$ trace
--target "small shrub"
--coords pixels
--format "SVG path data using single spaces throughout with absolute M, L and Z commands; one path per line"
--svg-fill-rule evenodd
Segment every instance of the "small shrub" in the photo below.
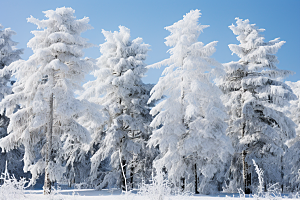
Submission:
M 52 187 L 51 192 L 48 196 L 48 200 L 76 200 L 77 194 L 76 196 L 74 191 L 72 195 L 73 196 L 68 195 L 64 195 L 60 194 L 61 189 L 58 185 L 56 190 L 54 187 L 53 189 Z
M 13 176 L 15 175 L 10 176 L 7 169 L 7 163 L 6 161 L 6 165 L 5 172 L 0 176 L 0 180 L 4 181 L 2 185 L 0 185 L 0 200 L 7 200 L 16 199 L 20 200 L 25 199 L 24 191 L 26 188 L 26 186 L 25 186 L 28 182 L 25 178 L 21 178 L 19 181 Z
M 274 184 L 269 186 L 266 193 L 263 190 L 263 186 L 264 182 L 263 175 L 263 170 L 259 168 L 255 161 L 253 159 L 253 163 L 255 167 L 255 170 L 258 175 L 259 184 L 257 190 L 255 194 L 251 195 L 253 200 L 282 200 L 283 198 L 280 191 L 281 191 L 279 183 Z M 246 199 L 246 196 L 243 190 L 242 189 L 238 189 L 240 196 L 239 194 L 239 199 Z M 296 199 L 300 197 L 300 195 L 297 193 L 289 196 L 289 198 Z M 237 198 L 232 198 L 227 196 L 226 199 L 231 200 Z
M 152 178 L 151 182 L 147 185 L 143 180 L 141 185 L 139 186 L 137 195 L 145 197 L 145 199 L 150 200 L 166 200 L 177 199 L 182 199 L 185 197 L 190 196 L 191 193 L 187 192 L 182 192 L 173 188 L 171 183 L 165 177 L 162 171 L 158 170 L 156 176 L 153 175 L 153 172 L 152 174 Z

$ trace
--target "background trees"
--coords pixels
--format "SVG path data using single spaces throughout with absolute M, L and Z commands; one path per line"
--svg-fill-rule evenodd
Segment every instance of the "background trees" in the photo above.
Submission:
M 31 171 L 33 183 L 43 171 L 46 167 L 46 174 L 50 176 L 45 178 L 45 186 L 49 187 L 49 181 L 60 180 L 65 170 L 63 166 L 71 165 L 77 158 L 72 157 L 73 153 L 77 150 L 82 143 L 88 143 L 90 139 L 89 133 L 84 127 L 77 123 L 77 118 L 86 108 L 80 101 L 75 98 L 74 91 L 82 88 L 80 85 L 84 79 L 84 75 L 91 69 L 91 64 L 86 60 L 79 59 L 83 56 L 82 49 L 92 46 L 83 38 L 79 35 L 92 27 L 88 24 L 89 18 L 84 18 L 77 21 L 73 15 L 75 10 L 63 7 L 44 12 L 48 20 L 39 20 L 32 17 L 28 18 L 28 22 L 36 24 L 41 31 L 33 31 L 34 37 L 28 42 L 28 46 L 33 50 L 34 54 L 26 61 L 21 60 L 13 63 L 2 70 L 5 72 L 12 71 L 12 75 L 16 78 L 16 82 L 13 86 L 13 93 L 5 97 L 1 103 L 2 112 L 5 109 L 7 115 L 10 119 L 10 123 L 8 129 L 9 135 L 0 140 L 0 147 L 8 151 L 21 145 L 25 146 L 24 164 L 24 171 Z M 20 105 L 20 109 L 14 112 L 15 104 Z
M 282 158 L 287 147 L 284 143 L 295 136 L 294 123 L 282 112 L 280 112 L 280 108 L 288 104 L 289 101 L 296 98 L 290 87 L 279 79 L 291 74 L 291 71 L 281 70 L 276 67 L 277 59 L 274 55 L 285 42 L 281 41 L 277 38 L 268 42 L 264 42 L 264 37 L 260 34 L 265 29 L 259 29 L 253 24 L 249 24 L 249 20 L 243 20 L 236 17 L 236 25 L 228 26 L 238 38 L 239 45 L 232 44 L 228 45 L 232 52 L 240 57 L 239 62 L 231 62 L 224 65 L 226 69 L 226 77 L 221 80 L 218 84 L 225 94 L 223 101 L 228 110 L 229 118 L 228 134 L 231 138 L 235 151 L 228 174 L 230 181 L 230 188 L 234 189 L 242 187 L 249 193 L 251 188 L 251 183 L 257 183 L 256 174 L 252 165 L 252 159 L 254 159 L 260 168 L 264 170 L 265 183 L 274 183 L 278 182 L 283 183 L 283 162 Z M 239 173 L 243 170 L 243 174 Z M 243 177 L 244 181 L 240 178 Z
M 158 160 L 155 161 L 155 166 L 157 170 L 166 169 L 168 177 L 175 185 L 184 187 L 191 182 L 196 192 L 210 193 L 218 189 L 218 183 L 222 181 L 222 176 L 225 164 L 232 150 L 230 140 L 225 136 L 226 124 L 224 121 L 226 114 L 220 98 L 221 92 L 212 82 L 213 78 L 223 73 L 222 66 L 210 57 L 215 51 L 216 42 L 212 42 L 206 45 L 197 41 L 199 34 L 208 26 L 199 24 L 198 19 L 201 15 L 199 10 L 193 10 L 185 15 L 183 19 L 165 28 L 172 33 L 166 39 L 165 45 L 172 47 L 169 51 L 171 55 L 170 58 L 150 66 L 153 67 L 158 67 L 162 65 L 168 65 L 163 72 L 161 77 L 156 85 L 152 88 L 150 101 L 159 99 L 165 96 L 167 97 L 153 108 L 150 113 L 155 116 L 150 127 L 157 128 L 153 133 L 148 144 L 159 147 L 161 154 Z M 219 151 L 213 150 L 217 147 Z

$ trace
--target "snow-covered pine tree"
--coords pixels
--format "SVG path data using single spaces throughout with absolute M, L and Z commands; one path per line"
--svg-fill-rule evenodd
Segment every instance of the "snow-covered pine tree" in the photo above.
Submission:
M 3 27 L 0 23 L 0 69 L 2 69 L 6 66 L 17 60 L 21 59 L 20 54 L 23 54 L 23 49 L 17 49 L 16 46 L 19 43 L 12 41 L 11 37 L 16 34 L 16 33 L 9 28 L 6 28 L 2 31 Z M 7 160 L 8 164 L 8 169 L 9 173 L 14 175 L 17 179 L 22 176 L 24 177 L 25 175 L 22 170 L 23 166 L 22 155 L 25 152 L 21 149 L 14 149 L 12 152 L 1 153 L 0 158 L 0 174 L 4 173 L 5 169 L 5 164 Z M 11 94 L 11 80 L 10 82 L 11 75 L 9 71 L 8 73 L 0 75 L 0 102 L 6 95 Z M 4 112 L 0 114 L 0 138 L 6 137 L 7 133 L 7 127 L 9 123 L 9 118 L 6 117 Z
M 99 188 L 117 186 L 121 185 L 122 189 L 126 189 L 126 183 L 130 183 L 132 187 L 137 186 L 132 183 L 138 184 L 143 178 L 148 179 L 151 174 L 152 162 L 155 156 L 155 149 L 146 147 L 146 143 L 151 133 L 151 129 L 149 125 L 152 119 L 150 112 L 149 105 L 147 105 L 150 95 L 150 91 L 153 86 L 150 84 L 144 84 L 141 79 L 147 71 L 145 61 L 147 54 L 149 45 L 143 43 L 142 37 L 130 41 L 130 30 L 123 26 L 119 26 L 119 32 L 102 31 L 107 41 L 100 46 L 101 57 L 98 58 L 97 64 L 98 68 L 94 73 L 96 80 L 86 83 L 84 86 L 86 90 L 81 97 L 90 101 L 96 104 L 104 106 L 102 112 L 106 112 L 109 117 L 108 121 L 103 129 L 97 127 L 94 131 L 92 144 L 94 153 L 91 159 L 92 163 L 91 175 L 92 183 Z M 122 167 L 126 178 L 124 179 L 122 172 Z
M 290 106 L 287 106 L 286 110 L 288 111 L 287 116 L 291 118 L 298 127 L 296 129 L 296 138 L 293 139 L 288 142 L 289 149 L 287 151 L 284 157 L 284 162 L 286 167 L 285 172 L 285 182 L 287 185 L 287 189 L 294 192 L 300 190 L 300 81 L 294 82 L 287 81 L 286 84 L 290 86 L 295 94 L 297 95 L 297 100 L 295 100 L 290 102 Z
M 297 99 L 292 101 L 290 101 L 290 106 L 288 106 L 289 113 L 287 113 L 287 116 L 291 118 L 298 127 L 296 129 L 296 135 L 299 136 L 300 136 L 300 81 L 294 82 L 288 81 L 284 82 L 289 86 L 290 86 L 293 92 L 297 97 Z
M 3 27 L 0 23 L 0 68 L 2 69 L 10 64 L 15 61 L 21 59 L 20 54 L 23 54 L 23 49 L 16 49 L 17 42 L 12 41 L 11 37 L 17 33 L 9 28 L 6 28 L 3 30 L 2 31 Z M 6 86 L 6 84 L 4 84 L 4 80 L 6 81 L 5 83 L 8 83 L 10 78 L 10 76 L 8 76 L 3 78 L 3 81 L 0 83 Z M 10 94 L 10 90 L 2 89 L 1 90 L 1 94 Z M 1 96 L 1 101 L 3 98 L 3 96 Z
M 159 67 L 163 65 L 167 65 L 160 78 L 157 84 L 153 87 L 149 101 L 158 100 L 164 96 L 168 97 L 162 101 L 151 110 L 151 114 L 155 117 L 150 126 L 156 128 L 149 141 L 149 145 L 159 146 L 161 154 L 160 158 L 154 164 L 157 170 L 166 169 L 169 180 L 173 182 L 176 186 L 182 187 L 190 185 L 194 188 L 195 192 L 207 193 L 211 193 L 219 189 L 218 187 L 222 180 L 225 165 L 229 156 L 233 151 L 230 140 L 225 134 L 227 126 L 224 121 L 226 117 L 225 108 L 222 103 L 220 97 L 222 93 L 219 89 L 212 81 L 213 78 L 224 73 L 222 65 L 210 57 L 215 51 L 216 41 L 205 45 L 197 40 L 201 32 L 208 26 L 199 24 L 198 19 L 201 14 L 199 10 L 191 10 L 181 20 L 165 28 L 172 33 L 166 39 L 165 45 L 172 47 L 169 51 L 171 56 L 167 59 L 152 65 L 149 67 Z
M 45 177 L 45 183 L 44 190 L 50 190 L 50 181 L 60 180 L 65 170 L 65 166 L 71 165 L 76 159 L 71 156 L 82 144 L 90 142 L 90 135 L 87 129 L 77 123 L 76 119 L 82 114 L 86 112 L 85 102 L 81 102 L 75 98 L 74 91 L 82 88 L 80 84 L 84 80 L 84 76 L 91 70 L 91 62 L 79 58 L 83 56 L 83 49 L 92 45 L 79 35 L 85 31 L 92 28 L 88 23 L 89 19 L 86 17 L 82 19 L 76 20 L 73 9 L 62 7 L 55 10 L 44 11 L 45 15 L 48 19 L 44 20 L 39 20 L 32 17 L 28 18 L 28 21 L 37 25 L 40 31 L 31 31 L 35 35 L 28 43 L 28 47 L 32 48 L 33 54 L 27 61 L 17 61 L 6 67 L 2 71 L 4 72 L 11 71 L 16 80 L 12 88 L 13 94 L 6 96 L 0 105 L 2 111 L 5 109 L 7 115 L 10 119 L 8 130 L 9 135 L 0 140 L 0 147 L 7 151 L 11 150 L 21 145 L 25 146 L 24 165 L 24 171 L 30 171 L 32 175 L 32 183 L 46 170 Z M 22 108 L 14 112 L 14 108 L 16 104 Z
M 228 26 L 236 36 L 240 44 L 229 44 L 230 50 L 241 58 L 238 62 L 232 62 L 224 64 L 226 71 L 226 76 L 218 82 L 219 87 L 225 92 L 223 101 L 228 109 L 229 117 L 227 134 L 231 137 L 235 152 L 232 160 L 230 169 L 227 174 L 229 181 L 229 190 L 235 190 L 238 188 L 245 188 L 247 194 L 252 189 L 251 185 L 258 183 L 254 166 L 251 164 L 253 159 L 264 172 L 265 183 L 274 183 L 278 182 L 282 183 L 283 173 L 283 169 L 282 157 L 286 149 L 285 142 L 289 139 L 295 137 L 294 123 L 278 109 L 282 107 L 295 97 L 290 87 L 278 79 L 293 73 L 285 70 L 280 70 L 276 67 L 277 59 L 274 55 L 285 42 L 281 41 L 277 38 L 268 42 L 264 42 L 264 37 L 260 34 L 265 29 L 259 29 L 253 24 L 249 24 L 249 20 L 244 20 L 236 18 L 237 25 Z
M 9 28 L 7 28 L 3 30 L 2 31 L 3 27 L 0 23 L 0 69 L 2 69 L 6 66 L 17 60 L 21 59 L 20 54 L 24 53 L 23 52 L 23 49 L 16 49 L 16 47 L 15 47 L 18 43 L 11 40 L 11 36 L 17 34 Z M 2 73 L 0 76 L 0 100 L 1 102 L 5 95 L 11 94 L 10 80 L 11 76 L 10 73 L 4 74 Z M 1 138 L 7 135 L 7 128 L 9 121 L 9 119 L 3 114 L 5 113 L 1 113 L 0 118 L 0 138 Z M 1 172 L 4 172 L 5 166 L 5 158 L 1 164 L 3 164 L 3 171 L 1 165 Z

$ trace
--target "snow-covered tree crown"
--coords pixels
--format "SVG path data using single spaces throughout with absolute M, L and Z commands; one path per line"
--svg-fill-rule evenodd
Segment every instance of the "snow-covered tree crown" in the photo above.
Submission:
M 279 62 L 274 54 L 278 51 L 285 42 L 286 41 L 281 41 L 277 38 L 268 42 L 264 42 L 264 37 L 260 33 L 266 30 L 262 29 L 258 29 L 254 24 L 249 24 L 249 19 L 243 20 L 236 17 L 236 26 L 232 24 L 232 25 L 228 27 L 232 30 L 235 35 L 238 35 L 237 39 L 241 43 L 238 45 L 234 44 L 230 44 L 229 47 L 231 51 L 241 58 L 240 62 L 248 66 L 248 70 L 253 71 L 263 71 L 263 73 L 267 74 L 271 77 L 276 77 L 284 75 L 285 76 L 293 73 L 289 71 L 280 70 L 280 75 L 277 75 L 279 71 L 275 64 Z M 269 70 L 276 70 L 274 71 L 267 71 Z
M 133 40 L 130 40 L 130 30 L 123 26 L 119 26 L 119 31 L 115 31 L 113 32 L 102 30 L 103 35 L 104 34 L 106 42 L 100 45 L 100 51 L 102 55 L 99 59 L 98 57 L 97 66 L 100 68 L 94 72 L 94 76 L 97 77 L 97 84 L 93 81 L 89 82 L 85 84 L 86 92 L 80 97 L 91 100 L 93 102 L 100 104 L 99 102 L 101 95 L 107 94 L 107 92 L 112 91 L 108 83 L 112 81 L 112 85 L 121 85 L 126 82 L 130 82 L 133 84 L 140 85 L 141 83 L 140 77 L 141 79 L 147 71 L 144 61 L 146 59 L 147 53 L 149 50 L 149 45 L 143 43 L 143 38 L 137 38 Z M 118 93 L 124 97 L 129 94 L 122 93 L 122 89 L 123 87 L 120 87 Z M 124 92 L 128 93 L 128 88 L 124 88 Z M 133 78 L 125 81 L 126 78 Z M 90 99 L 94 97 L 96 99 Z
M 205 28 L 209 27 L 209 25 L 203 25 L 199 24 L 198 19 L 199 19 L 201 15 L 200 10 L 195 9 L 197 10 L 191 10 L 190 12 L 183 16 L 183 19 L 177 22 L 170 26 L 165 27 L 165 29 L 171 32 L 171 34 L 165 38 L 166 40 L 165 44 L 170 47 L 174 47 L 177 45 L 186 45 L 188 46 L 196 42 L 200 34 L 203 30 Z
M 241 58 L 238 62 L 232 62 L 224 64 L 226 71 L 228 81 L 232 84 L 219 84 L 225 93 L 233 90 L 237 91 L 241 89 L 242 86 L 244 90 L 252 91 L 256 89 L 256 93 L 260 93 L 260 95 L 256 95 L 256 97 L 264 101 L 269 100 L 265 102 L 273 103 L 279 106 L 283 106 L 289 102 L 287 101 L 294 99 L 295 97 L 290 88 L 285 84 L 279 80 L 293 73 L 293 72 L 286 70 L 281 70 L 277 68 L 276 63 L 278 63 L 277 57 L 274 55 L 285 42 L 281 41 L 277 38 L 266 43 L 260 32 L 264 32 L 264 29 L 259 29 L 253 24 L 249 24 L 249 20 L 243 20 L 236 17 L 237 25 L 232 25 L 228 27 L 237 35 L 237 39 L 241 44 L 230 44 L 229 46 L 230 50 Z
M 173 64 L 172 68 L 182 66 L 184 58 L 189 55 L 210 57 L 215 51 L 214 45 L 215 46 L 217 42 L 212 42 L 205 46 L 202 42 L 198 42 L 198 38 L 200 34 L 205 28 L 209 27 L 209 25 L 202 25 L 197 21 L 201 15 L 200 10 L 191 10 L 190 12 L 183 16 L 183 19 L 177 22 L 170 26 L 164 28 L 172 33 L 164 39 L 166 39 L 165 45 L 173 47 L 167 51 L 171 54 L 171 57 L 160 62 L 148 66 L 148 68 L 159 67 L 163 65 L 169 65 Z
M 16 47 L 15 47 L 18 43 L 11 40 L 11 36 L 17 34 L 9 28 L 7 28 L 3 30 L 3 26 L 0 24 L 0 69 L 3 69 L 4 67 L 9 65 L 13 62 L 22 58 L 19 55 L 23 53 L 23 49 L 16 49 Z M 7 84 L 10 80 L 11 76 L 11 72 L 9 71 L 4 72 L 6 73 L 1 73 L 0 78 L 0 101 L 5 97 L 3 96 L 10 94 L 11 92 L 11 88 Z
M 16 47 L 15 47 L 18 43 L 11 40 L 11 36 L 17 34 L 9 28 L 2 30 L 1 29 L 3 29 L 3 27 L 0 23 L 0 68 L 1 69 L 5 66 L 10 64 L 14 61 L 21 59 L 20 54 L 24 53 L 23 52 L 23 49 L 16 49 Z
M 40 29 L 44 28 L 44 30 L 38 31 L 31 31 L 35 36 L 28 42 L 27 46 L 33 49 L 34 54 L 24 63 L 27 67 L 22 69 L 17 67 L 19 63 L 14 64 L 8 68 L 13 71 L 15 77 L 20 80 L 24 78 L 24 76 L 35 74 L 40 77 L 40 80 L 44 79 L 46 75 L 58 70 L 64 73 L 64 76 L 59 78 L 65 78 L 72 82 L 68 87 L 74 87 L 73 89 L 80 89 L 80 84 L 84 79 L 84 75 L 91 69 L 89 64 L 85 61 L 79 58 L 75 60 L 73 56 L 78 57 L 84 56 L 83 49 L 94 45 L 87 43 L 87 39 L 80 37 L 80 34 L 85 31 L 92 28 L 92 26 L 88 24 L 89 18 L 85 17 L 82 19 L 76 20 L 73 15 L 75 11 L 71 8 L 62 7 L 55 10 L 44 11 L 45 15 L 50 19 L 44 20 L 39 20 L 31 16 L 27 21 L 37 25 L 39 30 Z M 73 67 L 69 68 L 67 65 L 73 66 L 76 65 L 81 69 L 77 69 Z M 37 66 L 38 72 L 34 73 L 37 69 L 30 67 L 32 65 Z M 27 79 L 23 80 L 27 82 Z M 29 70 L 31 68 L 34 70 Z
M 179 76 L 187 80 L 196 80 L 200 77 L 198 73 L 194 73 L 194 77 L 184 77 L 185 73 L 180 70 L 196 70 L 201 74 L 200 76 L 205 76 L 211 81 L 215 77 L 225 73 L 224 72 L 223 68 L 217 61 L 209 57 L 216 51 L 215 47 L 218 41 L 214 41 L 206 45 L 205 46 L 202 42 L 198 42 L 198 38 L 200 34 L 204 28 L 209 27 L 208 25 L 202 25 L 197 21 L 201 15 L 200 10 L 192 10 L 185 15 L 183 19 L 177 22 L 170 26 L 166 27 L 171 33 L 166 39 L 165 45 L 173 47 L 167 51 L 170 53 L 170 58 L 164 60 L 154 64 L 147 67 L 150 68 L 160 67 L 164 65 L 168 65 L 170 67 L 166 67 L 162 74 L 164 76 L 170 75 L 178 78 Z M 159 85 L 166 83 L 160 82 L 152 89 L 151 93 L 152 95 L 149 102 L 153 100 L 157 100 L 161 98 L 163 94 L 162 87 Z M 173 84 L 168 84 L 168 86 L 173 87 L 177 87 L 179 83 Z M 165 95 L 169 95 L 167 93 L 168 89 L 164 88 L 163 89 L 166 93 Z M 178 79 L 172 79 L 169 81 L 173 82 Z M 171 72 L 175 69 L 175 73 Z M 198 67 L 200 63 L 201 67 Z M 214 66 L 214 69 L 211 67 Z M 153 91 L 158 90 L 155 92 Z
M 119 32 L 117 31 L 113 32 L 102 30 L 107 42 L 101 45 L 100 52 L 104 55 L 99 58 L 98 63 L 101 67 L 104 61 L 108 60 L 106 66 L 111 68 L 116 76 L 120 76 L 125 72 L 130 69 L 136 69 L 139 65 L 141 70 L 143 68 L 143 71 L 137 71 L 140 77 L 142 77 L 146 71 L 144 68 L 146 65 L 142 62 L 146 59 L 146 55 L 149 50 L 149 45 L 143 43 L 143 38 L 137 38 L 131 41 L 130 38 L 130 30 L 123 26 L 119 26 Z M 116 63 L 117 60 L 120 63 Z
M 48 19 L 46 20 L 39 20 L 31 16 L 27 20 L 32 23 L 37 25 L 39 29 L 48 28 L 43 31 L 31 31 L 37 37 L 35 37 L 29 41 L 28 46 L 33 49 L 33 51 L 44 47 L 48 47 L 49 44 L 56 43 L 60 43 L 58 42 L 65 43 L 71 45 L 75 44 L 78 46 L 82 46 L 82 48 L 87 48 L 93 45 L 87 43 L 87 39 L 80 37 L 81 33 L 93 28 L 92 26 L 88 24 L 90 18 L 86 17 L 82 19 L 76 20 L 76 18 L 73 14 L 76 12 L 71 8 L 67 8 L 63 7 L 61 8 L 57 8 L 54 12 L 54 10 L 43 11 Z M 52 49 L 54 50 L 61 51 L 66 50 L 66 47 L 58 44 L 57 49 Z M 74 49 L 73 53 L 80 56 L 83 56 L 83 53 L 78 49 Z M 43 42 L 38 39 L 43 37 L 47 36 Z

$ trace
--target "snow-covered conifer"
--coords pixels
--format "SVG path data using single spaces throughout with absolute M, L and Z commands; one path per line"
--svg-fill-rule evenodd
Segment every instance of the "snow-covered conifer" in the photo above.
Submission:
M 278 182 L 282 183 L 283 173 L 283 168 L 282 157 L 286 149 L 285 142 L 289 139 L 295 137 L 294 123 L 279 110 L 295 97 L 290 87 L 278 79 L 283 78 L 293 72 L 278 69 L 275 64 L 279 62 L 275 54 L 278 50 L 285 42 L 281 41 L 277 38 L 268 42 L 264 42 L 264 37 L 260 34 L 265 29 L 259 29 L 253 24 L 249 24 L 249 20 L 244 20 L 236 18 L 237 25 L 228 26 L 237 37 L 240 45 L 230 44 L 229 47 L 233 53 L 240 57 L 240 61 L 224 64 L 226 71 L 226 76 L 218 82 L 219 87 L 224 91 L 224 102 L 230 117 L 228 121 L 229 126 L 227 132 L 231 138 L 236 151 L 231 162 L 231 167 L 227 174 L 230 182 L 229 189 L 234 190 L 238 188 L 245 188 L 249 193 L 252 188 L 249 185 L 258 184 L 254 166 L 251 164 L 253 158 L 261 169 L 265 171 L 264 175 L 265 183 L 274 183 Z
M 168 97 L 162 101 L 151 110 L 151 114 L 155 117 L 150 126 L 155 128 L 148 145 L 159 146 L 161 154 L 160 158 L 154 164 L 157 170 L 166 169 L 168 177 L 175 185 L 183 187 L 191 184 L 194 188 L 195 192 L 210 193 L 218 189 L 219 184 L 222 180 L 225 165 L 232 150 L 230 139 L 225 134 L 227 125 L 224 121 L 226 117 L 225 108 L 222 103 L 220 97 L 222 93 L 219 89 L 213 82 L 213 78 L 224 73 L 222 65 L 210 57 L 215 51 L 215 41 L 205 45 L 201 42 L 198 42 L 198 38 L 203 29 L 209 26 L 199 24 L 198 19 L 201 14 L 199 10 L 192 10 L 183 17 L 183 19 L 165 28 L 172 33 L 166 39 L 165 45 L 172 47 L 169 51 L 171 57 L 149 67 L 158 67 L 167 65 L 158 82 L 151 91 L 151 97 L 148 101 L 157 100 L 164 96 Z
M 11 30 L 10 28 L 6 28 L 3 30 L 2 31 L 3 27 L 0 23 L 0 67 L 2 69 L 6 66 L 17 60 L 21 59 L 20 54 L 24 53 L 23 52 L 23 49 L 16 49 L 16 45 L 19 43 L 13 41 L 11 38 L 12 36 L 16 34 L 15 31 Z M 5 92 L 1 90 L 1 93 Z M 4 97 L 0 98 L 3 99 L 3 98 Z
M 55 10 L 44 11 L 45 15 L 48 19 L 44 20 L 39 20 L 32 17 L 28 18 L 28 22 L 36 24 L 40 30 L 32 31 L 35 36 L 26 44 L 33 50 L 33 55 L 26 61 L 21 60 L 13 63 L 3 69 L 2 74 L 10 70 L 16 81 L 12 89 L 14 93 L 6 96 L 0 105 L 2 111 L 5 109 L 7 115 L 10 119 L 8 130 L 9 135 L 0 140 L 0 147 L 7 151 L 11 150 L 21 145 L 25 146 L 24 165 L 24 171 L 31 171 L 33 183 L 38 176 L 46 170 L 45 185 L 47 190 L 49 182 L 61 179 L 65 169 L 62 165 L 70 165 L 77 160 L 71 155 L 84 143 L 90 142 L 90 135 L 87 129 L 77 122 L 77 118 L 87 111 L 86 102 L 82 102 L 75 98 L 74 91 L 80 89 L 85 76 L 91 69 L 91 63 L 87 60 L 80 59 L 83 55 L 83 49 L 92 45 L 79 35 L 85 31 L 92 28 L 88 23 L 89 19 L 86 17 L 82 19 L 76 20 L 73 9 L 62 7 Z M 22 108 L 14 112 L 14 109 L 16 104 Z
M 289 112 L 290 111 L 287 115 L 292 119 L 297 126 L 296 131 L 296 135 L 299 136 L 300 136 L 300 81 L 294 82 L 288 81 L 284 82 L 289 86 L 290 86 L 292 90 L 297 97 L 297 99 L 290 101 L 290 105 L 288 108 Z
M 23 53 L 23 49 L 16 49 L 16 47 L 15 47 L 18 43 L 11 40 L 11 36 L 17 34 L 9 28 L 7 28 L 3 30 L 3 26 L 0 24 L 0 69 L 2 69 L 6 66 L 10 65 L 13 62 L 22 58 L 19 55 Z M 1 102 L 5 95 L 11 94 L 11 92 L 10 81 L 11 75 L 8 71 L 8 73 L 0 75 L 0 100 Z M 7 131 L 6 131 L 9 120 L 4 114 L 1 114 L 0 119 L 1 126 L 0 127 L 0 138 L 1 138 L 7 134 Z M 5 161 L 3 162 L 4 164 L 2 165 L 5 165 Z
M 2 31 L 3 27 L 0 23 L 0 69 L 2 69 L 10 64 L 15 61 L 21 59 L 20 54 L 23 54 L 23 49 L 16 49 L 17 42 L 12 41 L 11 37 L 16 34 L 16 33 L 9 28 L 6 28 Z M 14 149 L 13 151 L 0 154 L 0 174 L 4 173 L 6 160 L 8 163 L 8 172 L 13 173 L 16 178 L 18 178 L 25 175 L 22 172 L 23 165 L 22 156 L 25 153 L 20 149 Z M 4 73 L 0 75 L 0 102 L 6 95 L 11 94 L 11 89 L 10 85 L 11 85 L 10 79 L 11 75 L 9 71 L 8 73 Z M 0 138 L 4 138 L 7 134 L 7 127 L 9 123 L 9 118 L 6 117 L 4 111 L 0 116 Z
M 287 111 L 288 109 L 287 116 L 291 118 L 297 126 L 296 131 L 296 137 L 289 141 L 288 144 L 289 148 L 285 156 L 284 162 L 286 167 L 285 172 L 285 181 L 287 185 L 287 189 L 291 190 L 292 191 L 299 191 L 300 187 L 300 81 L 296 82 L 292 82 L 288 81 L 285 83 L 290 86 L 295 94 L 297 95 L 297 100 L 291 101 L 291 105 L 286 107 Z
M 142 37 L 130 41 L 130 30 L 123 26 L 119 26 L 119 32 L 102 31 L 107 41 L 100 46 L 101 57 L 98 58 L 97 64 L 98 68 L 94 73 L 96 80 L 86 83 L 84 86 L 86 90 L 81 97 L 104 107 L 101 112 L 106 112 L 109 117 L 106 124 L 102 129 L 96 126 L 93 132 L 93 140 L 92 144 L 95 150 L 91 159 L 92 162 L 91 177 L 93 184 L 98 185 L 98 188 L 109 187 L 121 184 L 124 190 L 125 185 L 125 181 L 121 172 L 121 162 L 128 183 L 132 184 L 140 182 L 143 177 L 147 179 L 147 175 L 151 175 L 151 167 L 154 156 L 155 150 L 145 146 L 151 132 L 149 125 L 152 119 L 149 113 L 150 110 L 147 104 L 150 96 L 151 84 L 144 84 L 141 79 L 147 71 L 145 61 L 147 54 L 149 45 L 143 43 Z

